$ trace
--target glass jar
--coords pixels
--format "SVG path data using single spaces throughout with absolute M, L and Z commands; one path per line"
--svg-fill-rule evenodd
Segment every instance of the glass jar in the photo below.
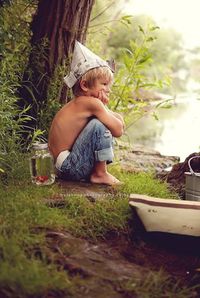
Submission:
M 48 144 L 46 143 L 41 143 L 37 142 L 33 144 L 33 154 L 30 159 L 30 170 L 32 183 L 36 184 L 37 185 L 50 185 L 54 183 L 55 179 L 54 165 L 53 158 L 48 149 Z

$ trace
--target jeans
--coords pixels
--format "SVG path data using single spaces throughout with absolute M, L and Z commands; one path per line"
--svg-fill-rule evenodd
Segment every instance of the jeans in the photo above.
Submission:
M 111 163 L 114 157 L 112 144 L 113 142 L 113 138 L 111 132 L 107 129 L 105 125 L 95 118 L 90 121 L 85 127 L 79 135 L 76 140 L 73 146 L 69 155 L 63 162 L 60 170 L 61 178 L 69 180 L 77 181 L 84 180 L 89 180 L 91 174 L 93 170 L 95 163 L 99 161 L 104 161 L 107 163 Z

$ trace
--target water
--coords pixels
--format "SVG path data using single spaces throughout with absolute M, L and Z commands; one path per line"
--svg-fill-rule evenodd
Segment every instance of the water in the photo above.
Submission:
M 186 97 L 180 97 L 176 99 L 173 105 L 170 109 L 159 109 L 158 114 L 159 120 L 155 120 L 151 115 L 146 116 L 135 123 L 134 126 L 130 127 L 127 132 L 132 144 L 137 143 L 141 144 L 159 151 L 161 154 L 168 155 L 179 156 L 181 161 L 182 161 L 191 153 L 200 151 L 200 136 L 199 132 L 200 124 L 200 101 L 194 94 Z
M 53 167 L 52 157 L 48 154 L 44 155 L 36 156 L 31 157 L 30 162 L 30 169 L 32 182 L 37 185 L 49 185 L 53 183 L 54 183 L 55 179 L 54 166 Z

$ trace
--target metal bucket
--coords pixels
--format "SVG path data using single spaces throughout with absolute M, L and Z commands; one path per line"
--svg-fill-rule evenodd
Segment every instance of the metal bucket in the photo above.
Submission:
M 185 190 L 186 194 L 186 200 L 195 201 L 200 201 L 200 173 L 194 171 L 191 166 L 191 161 L 196 158 L 200 158 L 200 156 L 193 156 L 193 157 L 189 159 L 188 164 L 190 172 L 186 172 L 184 173 L 186 178 Z

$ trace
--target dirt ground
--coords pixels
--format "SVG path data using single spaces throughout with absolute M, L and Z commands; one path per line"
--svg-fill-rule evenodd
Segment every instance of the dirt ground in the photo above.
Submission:
M 200 253 L 199 255 L 200 241 L 196 238 L 180 237 L 176 235 L 156 234 L 140 233 L 140 236 L 135 236 L 131 239 L 124 235 L 118 235 L 110 233 L 103 241 L 92 243 L 84 239 L 76 238 L 66 232 L 60 233 L 48 231 L 47 236 L 48 246 L 55 261 L 68 271 L 70 275 L 74 276 L 78 274 L 82 278 L 83 284 L 76 294 L 76 298 L 82 297 L 93 298 L 126 298 L 143 297 L 132 294 L 121 286 L 124 282 L 131 281 L 144 281 L 150 271 L 157 272 L 161 271 L 166 273 L 175 282 L 180 281 L 180 287 L 186 286 L 189 287 L 200 284 Z M 190 291 L 190 296 L 180 296 L 182 297 L 199 298 L 200 294 L 199 290 Z M 150 297 L 161 298 L 152 294 L 144 297 Z
M 200 240 L 199 238 L 162 233 L 152 233 L 140 232 L 140 235 L 128 240 L 122 239 L 120 242 L 119 239 L 113 239 L 113 241 L 109 240 L 109 244 L 116 249 L 128 260 L 147 269 L 159 271 L 161 269 L 162 269 L 171 275 L 186 281 L 190 281 L 194 276 L 200 280 Z

